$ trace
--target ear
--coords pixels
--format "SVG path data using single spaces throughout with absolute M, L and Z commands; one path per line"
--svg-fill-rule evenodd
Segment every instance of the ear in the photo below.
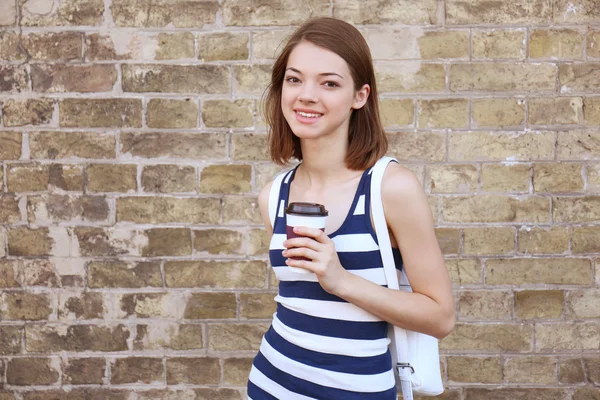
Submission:
M 363 107 L 366 103 L 370 94 L 370 87 L 368 84 L 364 84 L 359 90 L 355 92 L 355 96 L 352 107 L 354 109 L 359 109 Z

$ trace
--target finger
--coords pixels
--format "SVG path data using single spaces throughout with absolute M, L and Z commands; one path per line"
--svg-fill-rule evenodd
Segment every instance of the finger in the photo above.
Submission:
M 311 249 L 304 247 L 295 247 L 284 251 L 283 254 L 284 257 L 292 258 L 293 257 L 304 257 L 314 261 L 318 256 L 318 252 L 315 251 Z
M 312 267 L 313 263 L 311 261 L 303 260 L 286 259 L 286 264 L 291 267 L 296 267 L 305 269 L 309 271 L 314 272 Z
M 320 229 L 314 228 L 304 227 L 298 226 L 300 227 L 294 227 L 293 231 L 297 234 L 303 236 L 310 237 L 316 240 L 317 242 L 325 244 L 330 240 L 328 236 Z
M 316 251 L 320 250 L 320 243 L 312 238 L 308 237 L 297 237 L 284 241 L 283 246 L 288 249 L 292 248 L 296 248 L 303 247 L 312 249 Z

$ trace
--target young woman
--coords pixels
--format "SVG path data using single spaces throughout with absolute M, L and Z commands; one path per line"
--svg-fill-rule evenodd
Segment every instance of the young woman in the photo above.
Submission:
M 294 158 L 302 162 L 285 176 L 279 194 L 279 203 L 310 202 L 323 204 L 329 212 L 325 231 L 301 227 L 294 230 L 303 237 L 285 240 L 285 214 L 279 210 L 273 227 L 269 219 L 268 200 L 272 183 L 260 192 L 259 203 L 266 229 L 271 235 L 270 260 L 279 281 L 278 307 L 271 326 L 265 335 L 249 376 L 248 397 L 253 400 L 281 399 L 358 400 L 396 400 L 396 393 L 387 336 L 388 323 L 441 338 L 449 334 L 454 325 L 454 305 L 448 273 L 434 233 L 432 216 L 421 184 L 412 172 L 395 163 L 389 165 L 384 175 L 382 194 L 386 219 L 392 239 L 397 268 L 405 268 L 414 292 L 410 293 L 387 288 L 370 212 L 370 168 L 387 152 L 387 141 L 380 121 L 375 78 L 369 48 L 360 33 L 350 24 L 331 18 L 320 18 L 306 23 L 294 33 L 274 65 L 266 102 L 272 160 L 282 165 Z M 287 267 L 308 269 L 308 274 L 298 273 Z M 306 257 L 308 261 L 292 260 L 291 257 Z

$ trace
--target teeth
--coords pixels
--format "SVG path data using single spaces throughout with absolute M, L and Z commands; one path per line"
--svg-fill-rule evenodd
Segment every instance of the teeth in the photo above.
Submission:
M 298 114 L 304 117 L 313 118 L 319 117 L 322 114 L 305 113 L 306 112 L 297 111 Z

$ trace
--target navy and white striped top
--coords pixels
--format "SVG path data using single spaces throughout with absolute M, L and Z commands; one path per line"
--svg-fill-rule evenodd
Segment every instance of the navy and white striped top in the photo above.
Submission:
M 254 360 L 248 383 L 248 400 L 270 400 L 274 399 L 291 400 L 396 400 L 396 392 L 391 357 L 388 347 L 388 323 L 360 308 L 336 296 L 327 293 L 320 285 L 315 274 L 298 274 L 288 268 L 282 255 L 283 243 L 286 239 L 284 210 L 288 201 L 290 186 L 297 167 L 287 173 L 281 185 L 278 206 L 269 253 L 271 264 L 279 281 L 279 294 L 275 297 L 277 308 L 272 324 L 262 340 L 259 353 Z M 383 286 L 386 281 L 376 236 L 369 217 L 370 203 L 370 170 L 366 170 L 362 176 L 349 212 L 340 228 L 328 236 L 333 240 L 342 266 L 352 273 Z M 397 267 L 402 268 L 402 261 L 398 249 L 393 249 Z

